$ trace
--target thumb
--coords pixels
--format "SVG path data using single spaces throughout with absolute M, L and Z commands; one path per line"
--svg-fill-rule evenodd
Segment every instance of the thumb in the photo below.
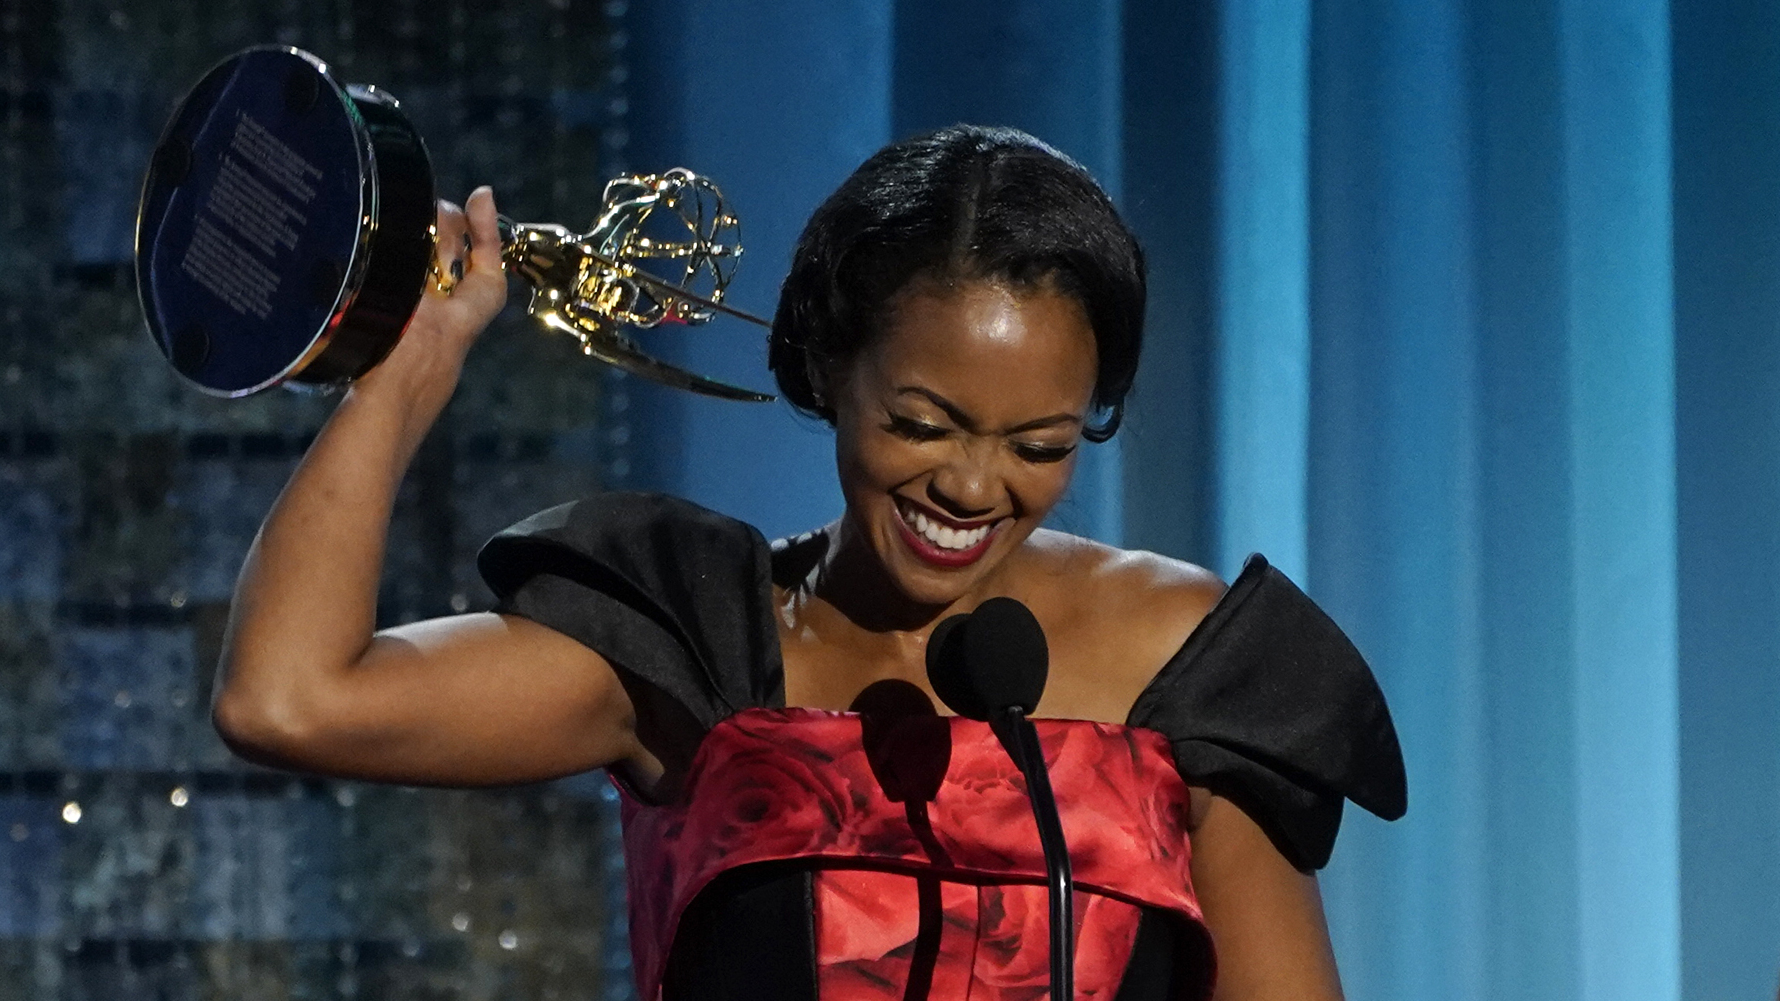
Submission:
M 507 291 L 506 275 L 502 262 L 502 244 L 499 233 L 498 214 L 492 189 L 485 185 L 474 190 L 466 201 L 464 210 L 467 220 L 470 245 L 465 273 L 452 298 L 468 298 L 491 315 L 505 303 Z

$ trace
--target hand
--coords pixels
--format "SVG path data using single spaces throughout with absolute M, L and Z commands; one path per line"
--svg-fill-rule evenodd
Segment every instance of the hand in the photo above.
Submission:
M 387 358 L 353 385 L 352 396 L 399 397 L 406 422 L 425 432 L 450 398 L 470 346 L 503 307 L 507 293 L 493 189 L 483 185 L 471 193 L 464 209 L 440 200 L 436 222 L 438 274 L 457 277 L 449 292 L 441 291 L 431 278 L 420 303 L 398 343 Z

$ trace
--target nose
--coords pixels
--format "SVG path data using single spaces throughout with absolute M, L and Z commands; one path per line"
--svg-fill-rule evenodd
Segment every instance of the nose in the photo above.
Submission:
M 927 486 L 927 496 L 941 511 L 962 521 L 993 513 L 998 496 L 998 486 L 990 457 L 985 454 L 986 449 L 967 447 L 958 450 L 948 462 L 936 469 Z

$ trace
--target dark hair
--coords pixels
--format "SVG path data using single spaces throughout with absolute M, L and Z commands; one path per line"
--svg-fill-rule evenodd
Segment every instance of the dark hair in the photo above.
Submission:
M 893 298 L 916 279 L 1002 281 L 1021 288 L 1049 288 L 1079 301 L 1097 338 L 1098 370 L 1092 404 L 1106 419 L 1083 430 L 1089 441 L 1105 441 L 1118 429 L 1140 353 L 1146 289 L 1142 251 L 1105 193 L 1082 166 L 1046 144 L 1019 130 L 959 125 L 887 146 L 868 159 L 814 212 L 798 240 L 769 335 L 769 364 L 786 399 L 797 409 L 832 423 L 833 411 L 812 385 L 812 374 L 850 359 L 879 333 Z

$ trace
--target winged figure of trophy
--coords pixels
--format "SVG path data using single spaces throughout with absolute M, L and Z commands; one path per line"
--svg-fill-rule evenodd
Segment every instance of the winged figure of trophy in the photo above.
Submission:
M 528 312 L 546 326 L 577 336 L 585 354 L 656 382 L 720 397 L 759 401 L 773 397 L 696 375 L 644 354 L 623 331 L 627 327 L 650 329 L 666 324 L 698 324 L 721 312 L 765 325 L 765 321 L 725 305 L 721 301 L 740 255 L 739 224 L 711 180 L 679 168 L 661 174 L 617 177 L 606 185 L 601 213 L 590 232 L 578 235 L 559 225 L 502 222 L 503 259 L 509 271 L 522 275 L 533 287 Z M 679 273 L 671 281 L 645 270 L 648 261 L 671 263 Z
M 138 216 L 136 259 L 139 291 L 151 335 L 175 369 L 205 392 L 236 398 L 277 385 L 317 388 L 341 386 L 374 367 L 394 347 L 434 272 L 434 183 L 426 146 L 394 98 L 374 86 L 340 85 L 322 59 L 290 47 L 261 45 L 218 63 L 184 98 L 164 131 L 148 171 Z M 578 233 L 556 224 L 501 222 L 503 265 L 532 285 L 529 313 L 548 328 L 571 334 L 588 356 L 666 385 L 727 399 L 768 402 L 773 396 L 696 375 L 643 352 L 626 330 L 705 323 L 720 313 L 768 325 L 722 302 L 741 252 L 739 222 L 711 180 L 683 169 L 612 179 L 590 230 Z

